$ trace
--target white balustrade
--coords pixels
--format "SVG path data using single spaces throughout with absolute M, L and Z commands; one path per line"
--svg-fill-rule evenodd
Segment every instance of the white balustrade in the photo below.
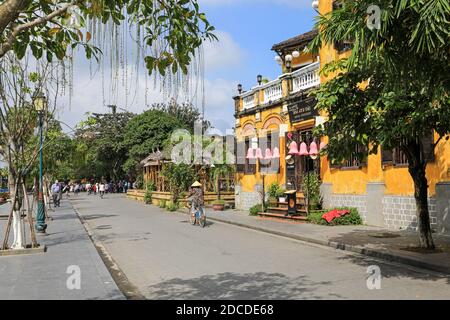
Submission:
M 252 92 L 253 93 L 244 97 L 243 98 L 243 109 L 249 109 L 254 107 L 254 93 Z
M 264 86 L 264 103 L 272 102 L 278 100 L 282 98 L 282 83 L 280 79 L 270 82 Z
M 316 62 L 296 71 L 292 73 L 293 83 L 292 93 L 295 93 L 301 90 L 304 90 L 316 86 L 320 84 L 319 68 L 319 64 L 320 63 Z

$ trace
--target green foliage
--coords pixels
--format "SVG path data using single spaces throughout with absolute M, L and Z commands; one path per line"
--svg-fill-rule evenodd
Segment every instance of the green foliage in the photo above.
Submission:
M 134 116 L 132 113 L 125 112 L 123 113 L 101 114 L 89 115 L 86 121 L 81 122 L 75 136 L 76 141 L 82 146 L 83 151 L 79 158 L 85 161 L 80 161 L 79 165 L 76 169 L 77 176 L 90 176 L 95 172 L 98 177 L 104 176 L 109 177 L 115 181 L 124 177 L 123 165 L 127 159 L 127 149 L 124 143 L 125 128 L 128 123 Z
M 285 191 L 278 183 L 274 182 L 268 186 L 268 192 L 269 198 L 272 198 L 277 199 L 278 197 L 282 197 L 286 195 L 284 193 Z
M 112 22 L 116 25 L 128 24 L 138 26 L 145 32 L 146 36 L 139 45 L 155 48 L 155 43 L 159 43 L 158 50 L 150 50 L 154 55 L 145 57 L 146 66 L 150 73 L 155 70 L 164 75 L 169 71 L 175 73 L 178 69 L 187 74 L 187 67 L 204 41 L 217 39 L 213 33 L 214 27 L 210 25 L 204 13 L 200 11 L 197 0 L 170 1 L 140 0 L 106 0 L 76 1 L 74 6 L 68 11 L 70 3 L 36 0 L 30 1 L 17 1 L 12 5 L 9 1 L 1 4 L 0 31 L 2 35 L 14 35 L 2 38 L 0 44 L 0 58 L 11 48 L 19 59 L 23 58 L 29 49 L 36 59 L 46 58 L 49 62 L 56 58 L 61 60 L 70 54 L 70 50 L 79 47 L 84 48 L 87 58 L 98 58 L 102 50 L 91 43 L 92 36 L 91 32 L 85 32 L 86 21 L 90 20 L 94 24 Z M 38 18 L 52 14 L 54 18 L 36 23 Z
M 212 204 L 215 205 L 225 205 L 225 200 L 219 199 L 217 199 L 213 201 Z
M 315 93 L 318 100 L 317 108 L 329 116 L 328 121 L 315 132 L 319 135 L 327 135 L 330 139 L 326 151 L 331 158 L 339 162 L 349 157 L 354 150 L 355 142 L 367 146 L 370 153 L 376 153 L 379 145 L 389 148 L 399 147 L 400 141 L 407 141 L 408 148 L 423 149 L 415 146 L 415 141 L 435 130 L 441 137 L 450 133 L 449 83 L 450 66 L 447 62 L 450 54 L 449 30 L 450 3 L 445 0 L 419 0 L 408 3 L 404 0 L 383 0 L 379 5 L 382 10 L 381 19 L 381 29 L 372 31 L 367 28 L 367 9 L 374 1 L 344 1 L 342 8 L 317 18 L 316 28 L 321 31 L 312 43 L 310 48 L 316 51 L 320 49 L 323 43 L 333 43 L 346 40 L 354 43 L 349 58 L 329 63 L 321 70 L 325 75 L 331 72 L 336 72 L 337 76 L 321 85 Z M 406 152 L 410 162 L 428 158 L 423 153 L 419 155 Z
M 144 202 L 147 204 L 151 204 L 152 202 L 152 195 L 156 188 L 155 184 L 152 182 L 148 182 L 146 185 L 146 189 L 144 197 Z
M 149 155 L 154 150 L 163 148 L 165 141 L 169 139 L 172 131 L 178 128 L 181 128 L 182 124 L 177 118 L 162 111 L 158 110 L 148 110 L 136 116 L 128 122 L 124 129 L 123 145 L 128 152 L 128 157 L 123 166 L 125 172 L 137 174 L 136 173 L 141 171 L 139 165 L 140 161 Z
M 311 172 L 307 173 L 304 173 L 302 181 L 302 189 L 306 197 L 309 192 L 310 209 L 314 210 L 317 209 L 321 209 L 322 205 L 322 199 L 320 193 L 320 187 L 321 183 L 319 174 L 315 172 Z
M 187 128 L 192 131 L 194 127 L 195 122 L 199 120 L 201 115 L 198 108 L 190 103 L 185 103 L 179 104 L 175 99 L 171 99 L 168 103 L 156 103 L 151 106 L 151 110 L 157 110 L 162 111 L 169 115 L 176 117 L 181 122 L 183 127 Z M 206 130 L 210 125 L 208 121 L 204 120 L 203 126 Z
M 165 208 L 169 211 L 172 212 L 176 211 L 180 208 L 179 207 L 178 203 L 170 201 L 168 201 Z
M 260 211 L 261 213 L 262 208 L 262 204 L 259 204 L 255 205 L 249 209 L 249 215 L 252 216 L 256 216 Z M 265 204 L 264 208 L 264 212 L 267 208 L 267 204 Z
M 351 212 L 341 217 L 333 219 L 329 224 L 325 219 L 321 218 L 326 211 L 311 211 L 307 217 L 309 222 L 316 224 L 333 226 L 338 225 L 361 225 L 363 221 L 362 220 L 356 208 L 348 207 L 333 208 L 339 210 L 348 210 Z
M 166 200 L 159 200 L 159 208 L 163 208 L 162 209 L 166 208 Z
M 175 201 L 178 199 L 182 191 L 188 190 L 190 186 L 196 179 L 196 175 L 194 169 L 189 165 L 185 164 L 165 163 L 160 174 L 168 181 L 170 190 L 172 194 Z

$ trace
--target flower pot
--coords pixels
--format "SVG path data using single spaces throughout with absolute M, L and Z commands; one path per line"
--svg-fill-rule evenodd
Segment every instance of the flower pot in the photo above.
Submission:
M 213 204 L 213 207 L 214 211 L 223 211 L 224 209 L 224 204 Z

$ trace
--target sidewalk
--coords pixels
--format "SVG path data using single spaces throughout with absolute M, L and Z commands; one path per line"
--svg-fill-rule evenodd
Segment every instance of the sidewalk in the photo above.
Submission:
M 387 230 L 379 227 L 363 226 L 325 226 L 312 224 L 277 220 L 251 216 L 246 212 L 229 210 L 221 212 L 208 209 L 207 214 L 209 220 L 226 223 L 285 237 L 353 252 L 426 269 L 450 274 L 450 237 L 432 234 L 437 248 L 437 252 L 430 253 L 412 249 L 418 245 L 418 237 L 416 232 Z
M 37 299 L 75 300 L 82 299 L 125 299 L 116 285 L 70 203 L 64 199 L 60 208 L 56 208 L 56 212 L 49 212 L 54 221 L 48 221 L 47 235 L 38 235 L 38 243 L 48 246 L 46 253 L 24 255 L 0 256 L 0 299 L 18 299 L 22 300 Z M 69 266 L 78 266 L 81 273 L 81 289 L 68 290 L 66 282 L 73 273 L 66 273 Z M 3 239 L 4 229 L 7 220 L 0 220 L 0 239 Z M 0 208 L 0 214 L 7 214 L 8 210 L 5 206 Z

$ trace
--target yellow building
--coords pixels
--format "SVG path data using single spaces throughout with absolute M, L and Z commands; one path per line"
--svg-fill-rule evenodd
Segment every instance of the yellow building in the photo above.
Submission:
M 314 36 L 316 32 L 312 31 L 274 45 L 272 49 L 279 55 L 283 74 L 277 79 L 268 83 L 258 85 L 234 97 L 236 113 L 236 132 L 239 150 L 263 146 L 267 132 L 277 133 L 279 137 L 272 145 L 279 144 L 280 155 L 280 172 L 264 175 L 264 187 L 275 181 L 282 185 L 291 182 L 301 196 L 301 181 L 305 168 L 313 166 L 320 174 L 322 182 L 321 189 L 324 207 L 346 206 L 357 207 L 366 224 L 386 227 L 394 229 L 416 229 L 416 217 L 413 182 L 409 174 L 405 157 L 399 150 L 380 150 L 374 155 L 368 155 L 366 160 L 360 161 L 354 158 L 339 166 L 332 166 L 324 156 L 318 161 L 313 161 L 306 157 L 296 157 L 293 164 L 286 164 L 286 138 L 288 134 L 298 143 L 305 142 L 309 145 L 312 141 L 310 134 L 311 129 L 326 120 L 310 110 L 314 102 L 304 97 L 308 90 L 325 82 L 327 78 L 318 76 L 318 69 L 331 61 L 349 54 L 350 45 L 346 43 L 338 43 L 326 45 L 321 49 L 318 57 L 302 53 L 302 49 Z M 440 233 L 450 233 L 450 142 L 442 138 L 427 166 L 427 177 L 429 184 L 429 205 L 432 228 Z M 245 158 L 245 164 L 239 168 L 236 181 L 236 203 L 239 208 L 244 209 L 262 201 L 258 191 L 262 189 L 263 180 L 260 162 Z M 315 2 L 320 13 L 325 14 L 333 9 L 333 0 L 320 0 Z M 426 137 L 429 146 L 436 141 L 438 135 L 430 133 L 430 137 Z M 289 61 L 292 56 L 291 69 L 289 69 Z

